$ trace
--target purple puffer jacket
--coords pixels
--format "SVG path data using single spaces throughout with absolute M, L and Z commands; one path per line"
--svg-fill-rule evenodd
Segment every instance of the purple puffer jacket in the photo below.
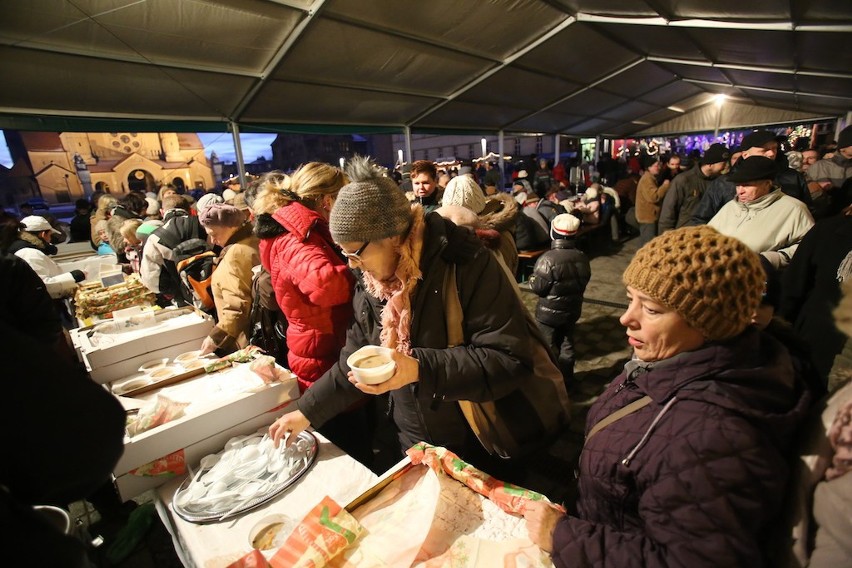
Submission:
M 794 431 L 805 414 L 810 400 L 785 348 L 766 334 L 751 328 L 725 344 L 708 344 L 698 350 L 681 354 L 647 369 L 639 368 L 619 376 L 588 412 L 587 430 L 611 413 L 648 394 L 652 403 L 599 431 L 585 446 L 580 457 L 580 494 L 576 516 L 567 516 L 555 527 L 553 559 L 556 566 L 657 566 L 661 567 L 740 566 L 756 568 L 767 564 L 767 543 L 786 492 Z

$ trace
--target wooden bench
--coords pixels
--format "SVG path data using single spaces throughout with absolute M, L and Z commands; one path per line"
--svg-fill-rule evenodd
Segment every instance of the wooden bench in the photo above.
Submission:
M 519 282 L 524 282 L 532 272 L 536 259 L 544 253 L 551 249 L 550 247 L 541 249 L 525 251 L 518 251 L 518 271 L 516 275 L 516 280 Z

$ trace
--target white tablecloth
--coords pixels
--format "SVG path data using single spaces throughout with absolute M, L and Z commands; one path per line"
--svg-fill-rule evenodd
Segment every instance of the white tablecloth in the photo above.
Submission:
M 257 509 L 220 523 L 196 524 L 183 520 L 171 509 L 171 502 L 176 490 L 185 478 L 178 478 L 160 487 L 156 492 L 158 513 L 172 535 L 177 553 L 187 568 L 223 568 L 251 551 L 249 532 L 259 521 L 272 514 L 285 514 L 297 524 L 326 494 L 343 506 L 374 484 L 378 478 L 375 474 L 331 443 L 320 434 L 315 432 L 320 443 L 318 456 L 310 470 L 292 486 L 274 499 Z

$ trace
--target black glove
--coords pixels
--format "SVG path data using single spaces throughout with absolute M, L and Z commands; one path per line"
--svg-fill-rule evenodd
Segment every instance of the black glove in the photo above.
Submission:
M 86 276 L 84 272 L 80 270 L 72 270 L 70 272 L 73 277 L 75 282 L 78 283 L 84 280 L 85 280 Z

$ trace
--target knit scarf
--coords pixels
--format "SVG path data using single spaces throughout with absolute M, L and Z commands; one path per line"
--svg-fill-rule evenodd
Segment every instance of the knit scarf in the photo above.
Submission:
M 411 228 L 405 240 L 396 247 L 395 252 L 399 257 L 394 275 L 386 281 L 380 281 L 367 272 L 362 272 L 366 292 L 385 303 L 381 315 L 382 330 L 380 334 L 381 345 L 398 351 L 407 355 L 411 355 L 411 301 L 416 289 L 417 283 L 423 276 L 419 268 L 423 245 L 425 226 L 423 208 L 415 204 L 412 208 L 413 219 Z

